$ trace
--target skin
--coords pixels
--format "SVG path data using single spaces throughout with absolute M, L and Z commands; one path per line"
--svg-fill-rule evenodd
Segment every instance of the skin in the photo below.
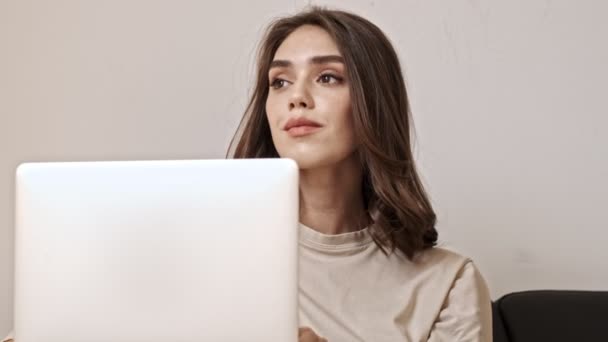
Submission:
M 266 103 L 266 110 L 274 144 L 281 157 L 295 159 L 300 169 L 300 219 L 302 223 L 325 234 L 338 234 L 361 229 L 368 224 L 361 188 L 362 180 L 362 170 L 356 152 L 357 146 L 354 134 L 350 94 L 345 64 L 339 61 L 341 55 L 336 44 L 327 32 L 317 26 L 305 25 L 292 32 L 279 47 L 275 54 L 273 61 L 276 65 L 269 69 L 270 90 Z M 298 137 L 292 137 L 283 129 L 286 122 L 293 117 L 304 117 L 321 124 L 321 128 L 309 135 Z
M 304 25 L 295 30 L 285 39 L 276 52 L 269 73 L 270 90 L 266 103 L 266 110 L 274 144 L 281 157 L 294 159 L 300 168 L 300 222 L 324 234 L 338 234 L 358 230 L 369 224 L 362 194 L 362 170 L 357 154 L 357 145 L 354 133 L 350 93 L 345 64 L 336 44 L 326 31 L 316 26 Z M 303 117 L 316 122 L 323 126 L 309 134 L 301 136 L 292 136 L 284 128 L 289 119 Z M 301 328 L 299 332 L 299 342 L 317 342 L 326 341 L 309 328 Z

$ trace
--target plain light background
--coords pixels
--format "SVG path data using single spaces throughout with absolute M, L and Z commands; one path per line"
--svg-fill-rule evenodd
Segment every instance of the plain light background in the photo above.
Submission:
M 608 33 L 608 2 L 589 0 L 443 1 L 399 0 L 391 1 L 324 1 L 319 3 L 353 11 L 380 25 L 395 45 L 403 63 L 417 131 L 416 156 L 437 211 L 441 243 L 473 257 L 486 278 L 495 298 L 507 292 L 529 289 L 608 289 L 606 202 L 608 191 L 608 137 L 603 133 L 607 127 Z M 289 14 L 306 5 L 308 1 L 207 1 L 83 0 L 32 1 L 0 0 L 0 335 L 12 326 L 13 219 L 14 169 L 22 161 L 45 161 L 222 158 L 244 108 L 252 82 L 254 49 L 267 22 L 273 17 Z

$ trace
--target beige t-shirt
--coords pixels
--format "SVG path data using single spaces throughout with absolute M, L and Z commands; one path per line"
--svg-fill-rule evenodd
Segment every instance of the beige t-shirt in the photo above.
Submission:
M 386 256 L 373 241 L 367 228 L 356 232 L 336 235 L 325 235 L 301 224 L 300 229 L 300 269 L 299 314 L 301 326 L 308 326 L 330 342 L 359 341 L 388 342 L 405 341 L 412 342 L 427 341 L 431 342 L 492 341 L 491 299 L 484 280 L 470 259 L 441 248 L 433 248 L 421 253 L 412 263 L 400 251 Z
M 322 234 L 304 225 L 300 225 L 300 273 L 299 310 L 300 326 L 310 327 L 330 342 L 353 342 L 357 341 L 386 342 L 404 341 L 411 342 L 427 341 L 432 342 L 492 341 L 490 297 L 485 282 L 471 260 L 445 249 L 435 248 L 425 251 L 412 262 L 398 251 L 386 257 L 373 241 L 367 229 L 350 233 L 335 235 Z

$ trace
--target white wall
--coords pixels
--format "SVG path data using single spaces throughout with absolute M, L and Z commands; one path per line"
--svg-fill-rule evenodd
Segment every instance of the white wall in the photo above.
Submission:
M 384 29 L 397 47 L 404 64 L 417 128 L 419 161 L 439 215 L 439 229 L 443 243 L 472 256 L 483 271 L 495 297 L 514 290 L 546 288 L 608 289 L 608 251 L 604 249 L 608 236 L 604 205 L 608 189 L 607 136 L 599 132 L 608 126 L 608 108 L 604 94 L 608 77 L 608 25 L 602 16 L 608 12 L 608 3 L 600 0 L 434 1 L 320 1 L 365 15 Z M 18 162 L 52 160 L 164 159 L 222 157 L 245 104 L 252 68 L 253 48 L 266 21 L 304 6 L 308 1 L 224 1 L 216 3 L 197 1 L 150 1 L 142 0 L 82 1 L 76 0 L 36 1 L 0 0 L 0 334 L 12 325 L 13 172 Z

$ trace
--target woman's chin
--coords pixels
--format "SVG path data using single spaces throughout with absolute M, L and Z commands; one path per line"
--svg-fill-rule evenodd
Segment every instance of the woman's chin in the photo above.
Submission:
M 316 157 L 312 155 L 282 155 L 281 158 L 289 158 L 293 160 L 297 163 L 299 170 L 309 170 L 318 168 L 326 166 L 332 163 L 320 158 Z
M 295 148 L 278 148 L 279 155 L 283 158 L 289 158 L 294 160 L 297 164 L 300 170 L 322 169 L 334 166 L 338 166 L 351 158 L 355 158 L 355 151 L 348 146 L 344 146 L 344 148 L 335 148 L 331 149 L 326 146 L 310 146 L 301 145 L 297 146 L 292 146 Z

